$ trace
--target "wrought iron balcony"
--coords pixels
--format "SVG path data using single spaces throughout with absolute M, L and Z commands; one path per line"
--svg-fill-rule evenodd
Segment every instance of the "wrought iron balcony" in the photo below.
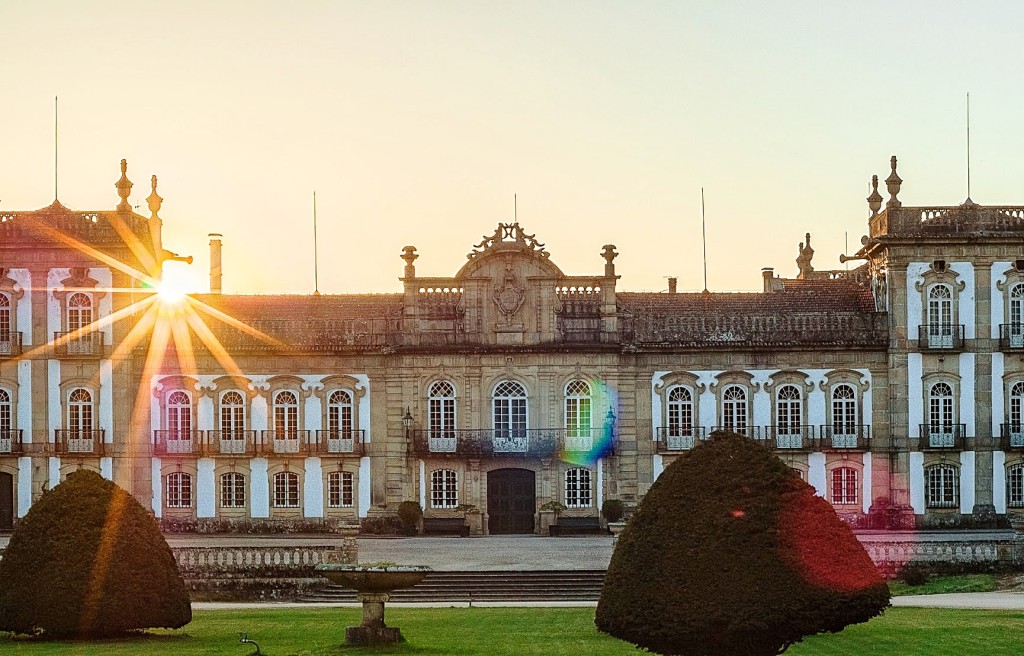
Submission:
M 263 431 L 259 452 L 264 455 L 293 456 L 306 456 L 311 454 L 313 450 L 310 440 L 310 430 L 281 430 L 274 429 Z
M 22 430 L 18 429 L 9 429 L 5 430 L 0 430 L 0 455 L 9 454 L 19 454 L 22 450 Z
M 964 324 L 923 324 L 918 327 L 918 347 L 922 350 L 962 350 L 964 345 Z
M 365 430 L 351 430 L 347 431 L 329 430 L 317 430 L 317 452 L 323 455 L 343 456 L 350 455 L 362 456 Z
M 669 426 L 657 428 L 657 434 L 656 450 L 660 453 L 669 453 L 689 450 L 707 438 L 706 428 L 701 426 Z
M 67 454 L 102 455 L 104 450 L 104 439 L 105 429 L 55 429 L 55 449 L 58 453 Z
M 1001 423 L 1001 449 L 1005 451 L 1014 450 L 1024 450 L 1024 423 L 1019 422 Z
M 103 332 L 96 331 L 71 337 L 74 333 L 68 332 L 54 332 L 54 352 L 59 357 L 101 357 L 103 353 Z
M 941 423 L 920 424 L 921 449 L 963 450 L 966 433 L 966 424 Z
M 1001 351 L 1024 351 L 1024 324 L 1020 323 L 1013 323 L 1009 324 L 1000 324 L 999 329 L 999 347 Z
M 732 424 L 734 425 L 722 425 L 712 427 L 711 431 L 716 432 L 720 431 L 733 432 L 750 437 L 755 440 L 761 440 L 761 426 L 741 425 Z
M 429 455 L 449 454 L 465 457 L 535 457 L 546 458 L 553 457 L 560 452 L 591 452 L 614 453 L 612 439 L 606 439 L 608 429 L 592 429 L 555 428 L 551 429 L 459 429 L 411 430 L 413 452 L 418 454 Z
M 0 357 L 16 356 L 22 354 L 22 332 L 0 332 Z
M 210 455 L 233 456 L 251 456 L 255 454 L 256 430 L 209 430 L 207 434 L 207 444 L 204 452 Z
M 767 447 L 776 450 L 811 450 L 815 448 L 815 433 L 813 425 L 789 424 L 788 425 L 770 426 L 763 427 L 763 437 L 753 437 Z
M 203 431 L 191 430 L 175 430 L 154 430 L 154 436 L 153 451 L 155 455 L 200 455 L 203 450 Z
M 819 436 L 821 448 L 827 450 L 846 450 L 867 451 L 870 446 L 870 426 L 857 424 L 838 424 L 821 426 Z

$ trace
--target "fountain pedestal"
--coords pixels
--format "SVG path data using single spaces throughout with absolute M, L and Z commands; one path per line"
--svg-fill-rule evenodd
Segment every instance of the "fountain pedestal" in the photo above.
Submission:
M 384 622 L 384 608 L 391 595 L 387 593 L 365 593 L 359 592 L 357 596 L 362 605 L 363 614 L 361 626 L 346 627 L 346 644 L 357 645 L 390 644 L 405 641 L 398 627 L 387 627 Z
M 356 590 L 363 609 L 362 623 L 357 627 L 346 627 L 346 645 L 364 645 L 391 644 L 405 641 L 398 627 L 387 627 L 384 622 L 385 603 L 390 599 L 390 593 L 397 589 L 411 587 L 422 580 L 432 568 L 415 566 L 375 566 L 344 564 L 323 564 L 316 567 L 318 572 L 333 582 Z

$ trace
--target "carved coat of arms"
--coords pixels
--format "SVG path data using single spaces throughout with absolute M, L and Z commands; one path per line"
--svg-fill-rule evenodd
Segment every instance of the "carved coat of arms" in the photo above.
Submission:
M 494 302 L 503 316 L 506 322 L 510 322 L 514 316 L 522 306 L 525 299 L 525 289 L 521 286 L 517 284 L 511 261 L 507 261 L 505 274 L 501 287 L 496 290 L 493 295 Z

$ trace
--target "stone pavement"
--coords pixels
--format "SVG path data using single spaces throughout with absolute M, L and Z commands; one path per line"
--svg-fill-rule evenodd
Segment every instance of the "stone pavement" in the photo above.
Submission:
M 612 554 L 612 538 L 606 535 L 553 538 L 532 536 L 428 537 L 404 538 L 358 538 L 359 561 L 366 563 L 386 561 L 404 564 L 427 565 L 440 571 L 576 570 L 598 570 L 607 568 Z

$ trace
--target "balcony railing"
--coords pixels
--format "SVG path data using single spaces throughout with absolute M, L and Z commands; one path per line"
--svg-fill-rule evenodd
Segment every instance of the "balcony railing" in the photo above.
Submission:
M 691 450 L 698 443 L 707 438 L 706 428 L 695 426 L 670 426 L 666 427 L 659 427 L 656 434 L 657 438 L 656 448 L 658 452 L 674 452 Z
M 68 337 L 74 333 L 66 332 L 54 332 L 54 346 L 55 354 L 59 357 L 100 357 L 103 353 L 103 333 L 98 331 L 79 335 L 75 337 Z
M 606 429 L 594 429 L 555 428 L 547 429 L 420 429 L 411 431 L 413 452 L 420 454 L 451 454 L 466 457 L 508 456 L 515 457 L 534 457 L 547 458 L 555 456 L 559 451 L 578 452 L 593 452 L 598 449 L 604 452 L 614 452 L 612 440 L 605 440 Z
M 963 450 L 966 432 L 966 424 L 939 423 L 920 424 L 921 449 L 936 449 Z
M 714 432 L 720 431 L 733 432 L 750 437 L 755 440 L 761 440 L 761 427 L 749 425 L 740 426 L 734 425 L 722 425 L 712 427 L 711 431 Z
M 763 437 L 753 437 L 769 448 L 779 450 L 812 450 L 815 446 L 815 435 L 814 426 L 808 425 L 789 424 L 778 426 L 763 426 Z
M 962 350 L 964 343 L 964 324 L 925 324 L 919 326 L 918 343 L 919 348 L 923 350 Z
M 78 430 L 64 429 L 56 429 L 55 434 L 55 448 L 58 453 L 75 454 L 102 455 L 105 430 L 101 429 Z
M 1024 423 L 1019 422 L 1001 423 L 1001 446 L 1002 450 L 1024 450 Z
M 9 429 L 5 430 L 0 430 L 0 455 L 7 454 L 19 454 L 22 450 L 22 431 L 19 429 Z
M 335 455 L 339 456 L 350 455 L 363 455 L 364 430 L 339 431 L 335 430 L 317 430 L 317 451 L 323 455 Z
M 0 357 L 16 356 L 21 354 L 22 350 L 22 333 L 7 331 L 0 334 Z
M 205 452 L 211 455 L 236 456 L 251 456 L 255 454 L 256 430 L 209 430 L 207 434 L 207 444 Z
M 189 430 L 154 430 L 154 455 L 199 455 L 203 450 L 203 431 Z
M 311 455 L 310 430 L 264 430 L 262 434 L 262 440 L 260 448 L 261 454 L 274 455 L 295 455 L 302 456 Z
M 819 437 L 821 448 L 828 450 L 852 450 L 867 451 L 870 446 L 870 426 L 857 424 L 838 424 L 836 425 L 824 425 L 820 427 Z
M 1024 350 L 1024 324 L 1020 323 L 1012 323 L 1010 324 L 1000 324 L 999 329 L 999 347 L 1001 351 L 1017 351 Z

